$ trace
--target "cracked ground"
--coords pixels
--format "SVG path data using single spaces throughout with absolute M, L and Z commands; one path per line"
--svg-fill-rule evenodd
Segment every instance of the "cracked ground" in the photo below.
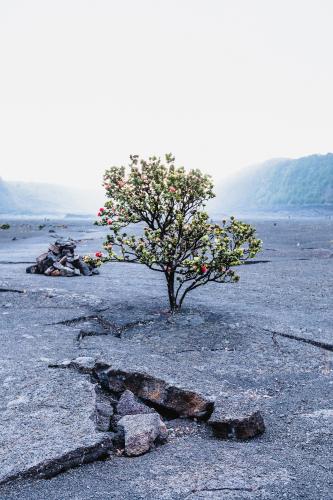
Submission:
M 240 270 L 241 280 L 238 284 L 206 286 L 190 295 L 182 312 L 174 316 L 168 315 L 165 285 L 160 275 L 138 265 L 110 264 L 103 267 L 98 277 L 56 278 L 25 274 L 25 267 L 44 251 L 53 238 L 46 229 L 38 231 L 38 221 L 12 223 L 11 229 L 0 233 L 0 328 L 1 332 L 0 371 L 1 400 L 0 411 L 0 499 L 105 499 L 226 499 L 279 498 L 332 499 L 333 363 L 333 297 L 333 224 L 330 219 L 260 220 L 254 222 L 265 245 L 257 265 L 243 266 Z M 79 357 L 88 357 L 118 370 L 144 373 L 201 395 L 212 401 L 225 396 L 238 396 L 255 401 L 265 420 L 266 433 L 250 441 L 222 440 L 212 436 L 204 422 L 168 417 L 169 438 L 167 443 L 142 456 L 128 459 L 108 449 L 109 433 L 97 431 L 93 418 L 96 395 L 90 376 L 77 370 L 50 368 L 54 363 Z M 76 239 L 79 254 L 100 250 L 105 231 L 83 222 L 69 223 L 67 228 L 54 226 L 57 235 Z

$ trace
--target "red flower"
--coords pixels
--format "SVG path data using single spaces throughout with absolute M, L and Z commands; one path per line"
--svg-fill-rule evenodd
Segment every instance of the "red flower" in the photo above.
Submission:
M 204 264 L 201 266 L 201 271 L 202 273 L 206 273 L 208 270 L 207 266 Z
M 173 193 L 176 192 L 176 188 L 174 186 L 170 186 L 169 188 L 169 192 Z
M 95 253 L 95 256 L 98 258 L 102 257 L 103 253 L 102 255 L 102 252 L 99 251 Z
M 104 209 L 106 208 L 102 207 L 98 210 L 102 213 L 106 210 Z
M 112 224 L 112 220 L 110 219 L 108 219 L 107 222 L 108 225 L 111 225 Z

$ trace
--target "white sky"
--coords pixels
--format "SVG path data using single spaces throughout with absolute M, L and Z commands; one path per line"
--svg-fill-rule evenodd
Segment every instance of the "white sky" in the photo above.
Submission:
M 179 163 L 189 167 L 198 167 L 214 175 L 217 180 L 244 166 L 273 157 L 296 156 L 333 151 L 333 0 L 0 0 L 0 175 L 6 179 L 55 182 L 65 184 L 91 187 L 100 184 L 104 168 L 113 164 L 126 163 L 129 153 L 148 155 L 173 151 Z

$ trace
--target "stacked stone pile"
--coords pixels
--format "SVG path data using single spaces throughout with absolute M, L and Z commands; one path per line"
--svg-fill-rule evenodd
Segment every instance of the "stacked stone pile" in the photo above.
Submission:
M 90 276 L 93 274 L 99 274 L 99 271 L 93 265 L 86 263 L 82 257 L 75 253 L 76 244 L 74 240 L 70 239 L 60 239 L 49 246 L 48 251 L 40 255 L 36 260 L 36 264 L 29 266 L 26 270 L 27 273 L 36 274 L 43 274 L 47 276 L 63 276 L 70 277 L 82 275 L 86 276 Z

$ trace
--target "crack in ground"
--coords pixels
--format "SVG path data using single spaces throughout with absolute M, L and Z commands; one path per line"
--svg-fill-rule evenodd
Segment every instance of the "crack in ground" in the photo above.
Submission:
M 214 348 L 194 349 L 188 349 L 179 351 L 165 352 L 161 352 L 161 354 L 166 356 L 176 354 L 180 354 L 192 352 L 198 352 L 203 353 L 208 352 L 229 351 L 235 351 L 235 349 L 234 348 L 226 347 L 223 347 L 219 348 Z
M 91 314 L 93 315 L 87 315 L 74 318 L 53 323 L 49 324 L 48 325 L 48 326 L 55 325 L 61 325 L 70 326 L 94 319 L 97 320 L 98 318 L 99 317 L 95 314 Z
M 333 345 L 328 343 L 306 338 L 291 334 L 268 329 L 264 328 L 262 328 L 262 330 L 269 333 L 273 335 L 272 339 L 275 335 L 276 335 L 294 340 L 305 343 L 333 352 Z
M 117 418 L 119 401 L 125 391 L 131 391 L 138 401 L 139 405 L 143 403 L 154 409 L 167 420 L 173 420 L 178 417 L 191 419 L 195 423 L 197 419 L 205 422 L 214 430 L 213 425 L 208 421 L 214 411 L 215 403 L 209 399 L 196 392 L 179 387 L 144 372 L 127 371 L 113 368 L 108 364 L 95 358 L 81 357 L 57 363 L 50 364 L 48 368 L 71 368 L 89 376 L 95 392 L 94 413 L 93 417 L 96 430 L 101 432 L 101 438 L 92 444 L 85 446 L 79 446 L 63 453 L 64 454 L 39 463 L 4 478 L 1 484 L 24 478 L 39 478 L 49 479 L 72 468 L 88 463 L 119 455 L 119 451 L 124 452 L 122 439 Z M 253 491 L 249 489 L 221 487 L 222 488 L 204 488 L 200 490 L 194 490 L 190 493 L 198 491 L 220 491 L 224 490 L 245 491 Z M 158 435 L 154 442 L 155 446 L 163 445 L 164 440 L 158 441 Z M 149 451 L 153 444 L 144 452 Z M 125 415 L 134 415 L 132 412 Z
M 217 487 L 215 488 L 210 488 L 194 489 L 189 493 L 185 496 L 183 498 L 185 499 L 196 493 L 205 492 L 225 491 L 239 491 L 250 492 L 254 491 L 253 488 L 245 487 Z
M 94 330 L 93 328 L 85 330 L 81 330 L 77 336 L 77 341 L 80 343 L 83 338 L 87 336 L 98 336 L 109 335 L 111 334 L 118 338 L 122 338 L 122 334 L 126 331 L 137 326 L 143 326 L 154 322 L 151 320 L 139 320 L 132 322 L 130 322 L 120 326 L 115 323 L 111 322 L 102 316 L 95 313 L 90 315 L 85 315 L 74 318 L 53 323 L 47 325 L 60 325 L 71 326 L 86 322 L 92 320 L 94 320 L 105 330 L 103 331 Z M 102 312 L 107 309 L 98 311 Z
M 36 262 L 34 261 L 0 261 L 0 264 L 4 265 L 8 265 L 23 264 L 33 264 Z
M 243 265 L 251 265 L 267 263 L 271 263 L 273 261 L 269 260 L 256 260 L 254 261 L 245 261 L 244 260 Z
M 84 330 L 83 328 L 77 336 L 77 340 L 79 344 L 85 337 L 90 336 L 95 336 L 112 335 L 118 338 L 122 338 L 122 334 L 127 331 L 137 326 L 143 326 L 154 322 L 151 320 L 139 320 L 134 322 L 130 322 L 120 326 L 116 324 L 109 321 L 102 316 L 97 316 L 90 319 L 95 319 L 98 323 L 105 330 L 94 330 L 93 328 Z

